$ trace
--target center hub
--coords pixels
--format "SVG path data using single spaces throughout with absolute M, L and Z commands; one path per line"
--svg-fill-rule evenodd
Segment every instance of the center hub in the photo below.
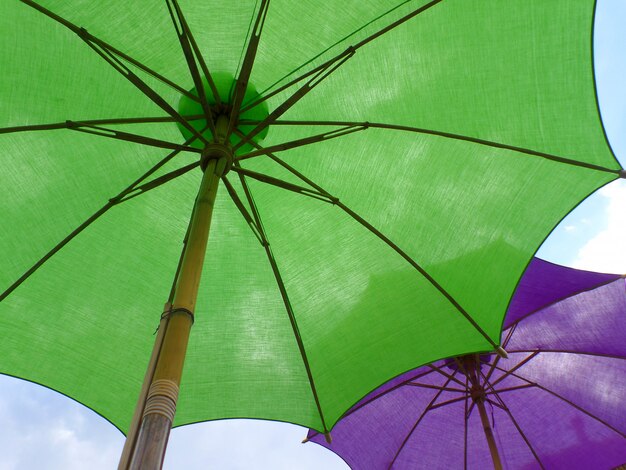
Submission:
M 202 82 L 206 98 L 213 115 L 213 120 L 217 128 L 218 120 L 226 119 L 228 123 L 236 81 L 231 74 L 223 72 L 216 72 L 211 75 L 221 101 L 219 105 L 217 103 L 207 79 L 203 77 Z M 200 102 L 184 95 L 179 99 L 178 112 L 189 121 L 192 126 L 210 142 L 215 140 L 209 128 Z M 229 146 L 234 148 L 241 140 L 241 134 L 247 135 L 257 124 L 237 124 L 235 129 L 239 132 L 232 132 L 226 145 L 216 144 L 203 152 L 203 161 L 207 151 L 220 153 L 227 152 Z M 239 122 L 247 120 L 252 121 L 262 121 L 269 115 L 267 102 L 262 101 L 239 115 Z M 258 100 L 260 96 L 253 84 L 248 83 L 242 104 L 242 109 Z M 179 129 L 185 140 L 190 140 L 193 136 L 190 130 L 177 123 Z M 254 142 L 258 143 L 264 139 L 268 132 L 267 127 L 250 139 Z M 241 154 L 249 152 L 255 148 L 250 142 L 238 148 L 236 153 Z M 188 145 L 197 148 L 204 149 L 205 145 L 197 138 Z M 191 95 L 199 96 L 197 89 L 195 87 L 189 90 Z M 230 160 L 232 163 L 232 151 Z
M 230 169 L 233 163 L 233 153 L 232 146 L 229 142 L 224 142 L 224 138 L 227 132 L 229 121 L 228 115 L 221 114 L 214 120 L 217 137 L 217 141 L 209 144 L 202 147 L 201 162 L 201 167 L 204 172 L 210 160 L 214 159 L 218 160 L 223 159 L 225 163 L 223 174 L 226 174 Z

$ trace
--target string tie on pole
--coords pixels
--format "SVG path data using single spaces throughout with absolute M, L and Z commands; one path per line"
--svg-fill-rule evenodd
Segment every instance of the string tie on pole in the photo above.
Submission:
M 187 314 L 191 319 L 192 325 L 194 321 L 194 313 L 191 311 L 185 308 L 181 307 L 176 307 L 178 308 L 172 308 L 163 312 L 161 316 L 162 320 L 173 315 L 174 314 L 176 314 L 180 313 Z

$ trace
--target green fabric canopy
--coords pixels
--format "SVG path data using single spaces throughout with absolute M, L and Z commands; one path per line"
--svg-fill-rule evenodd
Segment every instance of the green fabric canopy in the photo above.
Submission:
M 239 177 L 232 170 L 227 176 L 249 215 L 258 211 L 287 295 L 285 302 L 266 252 L 223 183 L 219 188 L 175 425 L 220 418 L 249 417 L 288 421 L 323 431 L 331 428 L 343 412 L 369 391 L 397 374 L 443 357 L 494 349 L 509 299 L 524 268 L 552 228 L 589 193 L 620 176 L 620 167 L 607 144 L 598 111 L 594 87 L 592 48 L 594 1 L 542 0 L 343 1 L 271 0 L 249 82 L 263 97 L 357 45 L 335 69 L 274 123 L 258 144 L 268 147 L 339 129 L 355 131 L 274 154 L 295 172 L 264 154 L 240 161 L 245 169 L 311 189 L 300 173 L 337 199 L 323 201 L 245 176 L 256 209 L 250 205 Z M 126 433 L 143 379 L 163 305 L 170 290 L 201 174 L 197 168 L 108 210 L 1 300 L 0 307 L 0 372 L 43 384 L 89 406 Z M 0 292 L 6 290 L 53 247 L 167 154 L 169 150 L 78 131 L 63 123 L 105 119 L 164 117 L 168 115 L 65 25 L 19 1 L 3 1 L 0 7 L 0 119 L 1 249 Z M 41 0 L 37 3 L 190 91 L 195 87 L 164 0 Z M 210 71 L 237 78 L 259 6 L 257 1 L 178 0 Z M 106 127 L 181 145 L 185 140 L 176 122 L 109 123 Z M 122 59 L 124 64 L 176 109 L 182 93 Z M 182 151 L 151 176 L 150 180 L 199 160 L 197 153 Z M 271 113 L 305 83 L 304 79 L 263 101 Z M 57 128 L 22 127 L 58 123 Z M 485 334 L 464 317 L 465 311 Z

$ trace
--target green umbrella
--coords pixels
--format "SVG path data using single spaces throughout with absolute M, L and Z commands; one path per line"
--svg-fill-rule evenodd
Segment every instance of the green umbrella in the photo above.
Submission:
M 429 1 L 270 2 L 25 0 L 2 3 L 1 101 L 2 197 L 0 219 L 3 223 L 0 320 L 0 371 L 51 387 L 87 405 L 127 433 L 146 371 L 156 385 L 138 412 L 170 426 L 180 371 L 149 364 L 152 347 L 178 328 L 184 338 L 192 321 L 174 426 L 218 418 L 255 417 L 293 422 L 327 433 L 343 412 L 371 389 L 395 375 L 438 358 L 497 348 L 503 315 L 519 275 L 551 228 L 587 194 L 624 174 L 605 140 L 594 91 L 592 49 L 593 1 Z M 197 302 L 195 295 L 210 220 L 212 225 Z M 185 344 L 166 340 L 163 349 L 176 349 L 181 366 Z M 192 210 L 196 228 L 188 231 Z

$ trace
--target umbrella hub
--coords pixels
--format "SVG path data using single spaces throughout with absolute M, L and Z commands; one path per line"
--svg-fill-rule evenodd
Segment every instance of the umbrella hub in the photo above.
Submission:
M 228 122 L 233 111 L 232 106 L 236 80 L 230 73 L 220 72 L 211 72 L 214 88 L 206 78 L 202 78 L 202 86 L 215 126 L 220 118 L 225 117 Z M 249 133 L 256 127 L 257 123 L 264 120 L 269 114 L 267 102 L 263 101 L 255 104 L 261 97 L 253 84 L 248 83 L 246 88 L 235 128 L 228 140 L 227 144 L 234 147 Z M 200 133 L 209 141 L 214 141 L 201 101 L 182 94 L 179 101 L 178 112 Z M 265 128 L 253 136 L 251 140 L 254 143 L 259 143 L 266 137 L 269 127 Z M 176 124 L 186 142 L 193 137 L 191 131 L 179 123 Z M 253 144 L 247 143 L 237 148 L 237 154 L 247 153 L 255 149 Z M 204 145 L 199 139 L 195 139 L 189 145 L 203 150 Z M 189 90 L 190 95 L 199 96 L 198 90 L 194 87 Z M 215 96 L 215 91 L 219 96 L 219 103 Z M 249 109 L 245 108 L 252 105 Z
M 225 114 L 220 114 L 215 120 L 216 138 L 209 144 L 204 146 L 201 155 L 201 167 L 204 172 L 211 160 L 217 160 L 222 162 L 218 165 L 220 176 L 224 176 L 230 169 L 233 163 L 234 155 L 231 144 L 226 139 L 226 135 L 229 123 L 229 116 Z
M 201 156 L 201 167 L 202 171 L 205 171 L 210 161 L 214 159 L 217 160 L 223 160 L 224 163 L 220 166 L 220 176 L 223 176 L 229 172 L 233 163 L 233 153 L 231 145 L 215 142 L 204 147 Z
M 474 402 L 481 401 L 485 401 L 485 397 L 486 395 L 484 387 L 480 384 L 474 384 L 470 389 L 470 396 Z

